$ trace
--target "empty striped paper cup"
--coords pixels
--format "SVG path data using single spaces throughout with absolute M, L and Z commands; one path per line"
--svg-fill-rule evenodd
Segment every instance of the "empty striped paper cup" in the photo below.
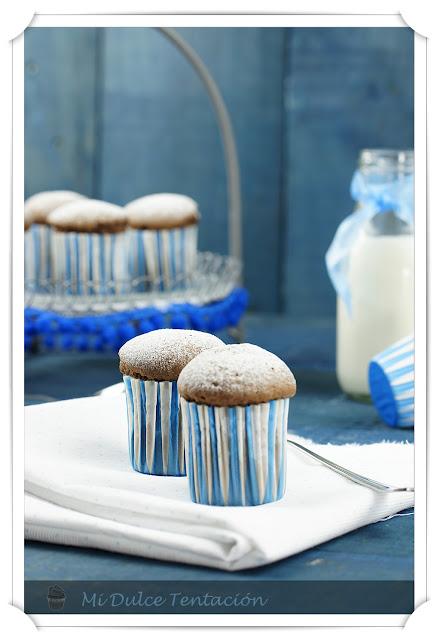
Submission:
M 185 475 L 184 441 L 181 424 L 177 379 L 184 366 L 193 358 L 204 350 L 223 345 L 222 341 L 211 334 L 195 331 L 176 329 L 161 329 L 138 336 L 125 343 L 119 352 L 120 366 L 126 392 L 129 458 L 133 469 L 141 473 L 153 475 L 178 476 Z
M 254 506 L 279 500 L 284 496 L 286 481 L 286 447 L 289 398 L 296 393 L 295 379 L 286 364 L 274 355 L 254 345 L 240 344 L 215 348 L 197 355 L 182 371 L 178 380 L 187 469 L 191 498 L 197 503 L 219 506 Z
M 373 358 L 369 365 L 369 383 L 372 400 L 380 416 L 387 425 L 395 427 L 414 427 L 414 336 L 409 336 L 397 342 Z

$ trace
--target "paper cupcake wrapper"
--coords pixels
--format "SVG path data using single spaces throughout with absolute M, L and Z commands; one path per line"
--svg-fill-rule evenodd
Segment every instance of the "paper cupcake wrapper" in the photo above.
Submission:
M 182 425 L 185 439 L 186 462 L 192 500 L 198 503 L 222 506 L 245 506 L 258 505 L 279 500 L 285 493 L 287 424 L 289 399 L 274 400 L 270 402 L 242 407 L 214 407 L 192 403 L 181 398 Z
M 64 608 L 66 598 L 56 598 L 48 596 L 47 599 L 49 608 L 52 610 L 60 610 Z
M 414 427 L 414 336 L 409 336 L 394 344 L 373 358 L 369 365 L 369 383 L 372 400 L 379 414 L 386 424 L 397 427 Z
M 144 381 L 128 376 L 123 376 L 126 391 L 129 450 L 130 459 L 133 469 L 141 473 L 157 475 L 180 476 L 185 475 L 184 441 L 180 422 L 179 405 L 179 398 L 176 381 L 167 382 Z
M 197 253 L 197 242 L 198 226 L 194 225 L 175 229 L 157 230 L 138 230 L 132 229 L 128 232 L 129 256 L 129 271 L 132 279 L 140 278 L 138 289 L 149 288 L 157 282 L 157 287 L 161 290 L 166 290 L 179 286 L 183 279 L 193 271 L 196 265 Z
M 25 251 L 24 256 L 25 260 L 24 269 L 26 282 L 33 287 L 37 287 L 50 285 L 52 281 L 51 241 L 52 229 L 48 225 L 34 224 L 24 233 Z
M 126 250 L 124 233 L 83 233 L 52 231 L 52 247 L 53 273 L 55 284 L 62 287 L 64 293 L 88 295 L 101 294 L 123 293 L 128 287 L 128 274 L 126 264 Z

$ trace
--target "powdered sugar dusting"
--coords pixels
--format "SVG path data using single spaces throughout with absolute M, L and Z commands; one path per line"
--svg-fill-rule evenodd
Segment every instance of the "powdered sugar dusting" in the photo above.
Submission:
M 119 351 L 120 363 L 120 369 L 122 373 L 150 380 L 176 380 L 182 370 L 192 359 L 203 351 L 215 347 L 224 346 L 223 342 L 215 336 L 208 333 L 190 330 L 178 329 L 160 329 L 133 338 L 123 345 Z
M 255 345 L 249 344 L 238 344 L 216 348 L 195 357 L 183 370 L 178 380 L 178 388 L 181 395 L 189 401 L 217 406 L 232 406 L 252 404 L 293 396 L 296 392 L 296 383 L 293 374 L 284 362 L 273 354 Z
M 39 222 L 44 222 L 50 213 L 59 207 L 73 201 L 86 199 L 86 197 L 73 191 L 63 190 L 56 190 L 52 191 L 46 191 L 37 193 L 31 196 L 25 201 L 24 206 L 25 222 L 30 223 L 34 221 Z
M 84 200 L 71 202 L 55 209 L 48 217 L 48 222 L 54 225 L 61 226 L 64 224 L 69 225 L 74 225 L 80 227 L 91 222 L 97 223 L 101 222 L 111 224 L 116 223 L 125 222 L 126 218 L 123 208 L 111 203 L 97 200 L 85 199 Z
M 161 223 L 169 225 L 173 223 L 177 226 L 187 221 L 188 217 L 199 218 L 197 202 L 191 198 L 182 194 L 166 193 L 158 193 L 139 198 L 127 204 L 125 207 L 128 217 L 129 223 L 138 226 L 153 224 L 159 226 Z

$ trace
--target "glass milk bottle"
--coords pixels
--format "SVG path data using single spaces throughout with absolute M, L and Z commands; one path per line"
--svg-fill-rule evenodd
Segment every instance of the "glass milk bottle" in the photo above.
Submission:
M 371 358 L 398 340 L 412 333 L 414 329 L 414 245 L 412 199 L 410 217 L 395 214 L 397 207 L 393 204 L 401 198 L 404 184 L 413 190 L 413 151 L 363 150 L 360 155 L 359 166 L 359 177 L 363 186 L 363 199 L 374 212 L 363 216 L 361 227 L 349 251 L 346 276 L 351 303 L 351 310 L 340 295 L 337 299 L 337 337 L 336 360 L 337 377 L 340 385 L 345 392 L 359 399 L 369 398 L 368 375 L 368 365 Z M 365 203 L 358 202 L 355 212 L 365 210 Z

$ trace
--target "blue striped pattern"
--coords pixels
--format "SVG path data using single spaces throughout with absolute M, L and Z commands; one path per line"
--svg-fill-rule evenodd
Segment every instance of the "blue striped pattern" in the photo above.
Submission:
M 398 427 L 414 427 L 414 336 L 409 336 L 394 344 L 371 360 L 369 367 L 369 380 L 370 390 L 373 402 L 381 417 L 388 425 Z
M 152 286 L 162 290 L 167 290 L 177 287 L 184 282 L 185 277 L 191 274 L 196 265 L 197 253 L 197 243 L 198 225 L 179 228 L 159 230 L 146 230 L 132 229 L 128 231 L 129 255 L 129 267 L 130 275 L 133 280 L 140 279 L 135 289 L 144 290 Z
M 251 506 L 276 501 L 283 497 L 285 490 L 286 462 L 285 455 L 289 399 L 282 399 L 260 404 L 241 407 L 215 407 L 191 403 L 181 398 L 181 409 L 188 475 L 192 500 L 197 503 L 221 506 Z
M 128 275 L 126 259 L 125 233 L 81 233 L 53 231 L 52 236 L 52 246 L 53 276 L 55 285 L 64 293 L 76 295 L 88 295 L 122 293 L 128 289 Z
M 25 281 L 28 287 L 38 290 L 42 288 L 51 285 L 52 281 L 51 239 L 52 231 L 50 226 L 42 224 L 34 224 L 24 233 L 25 245 L 25 250 L 24 254 L 25 262 Z
M 129 453 L 131 463 L 134 470 L 145 474 L 175 476 L 181 476 L 186 475 L 185 468 L 183 434 L 181 429 L 179 409 L 179 398 L 176 381 L 168 382 L 144 381 L 128 376 L 123 376 L 126 392 Z

